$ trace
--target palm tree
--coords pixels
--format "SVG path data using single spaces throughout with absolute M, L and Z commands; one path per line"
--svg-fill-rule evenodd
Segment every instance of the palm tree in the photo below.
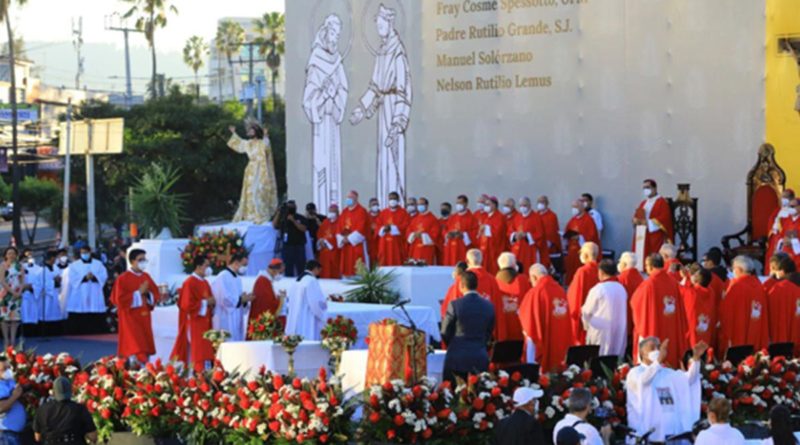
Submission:
M 272 75 L 272 85 L 273 103 L 277 106 L 276 81 L 281 61 L 281 57 L 285 52 L 285 15 L 277 12 L 271 13 L 265 13 L 261 19 L 257 19 L 254 21 L 257 36 L 256 41 L 261 57 L 266 56 L 267 63 Z
M 215 40 L 215 46 L 219 53 L 224 54 L 228 60 L 229 68 L 231 72 L 231 80 L 232 94 L 236 94 L 235 87 L 235 70 L 233 70 L 233 55 L 238 53 L 245 41 L 245 30 L 240 24 L 231 20 L 225 20 L 219 24 Z
M 18 199 L 19 195 L 19 187 L 20 173 L 17 155 L 18 155 L 17 108 L 17 88 L 15 68 L 16 64 L 15 51 L 15 41 L 10 19 L 9 10 L 13 0 L 0 0 L 0 21 L 4 20 L 6 25 L 8 46 L 8 57 L 10 81 L 9 101 L 11 106 L 12 146 L 13 161 L 12 184 L 13 219 L 12 234 L 15 240 L 20 243 L 22 242 L 22 235 L 20 221 L 20 212 L 21 204 Z M 23 6 L 28 0 L 16 0 L 17 6 Z
M 208 53 L 209 49 L 208 44 L 199 36 L 192 36 L 187 41 L 183 49 L 183 62 L 193 70 L 195 77 L 198 99 L 200 94 L 200 84 L 198 75 L 198 71 L 203 67 L 205 57 Z
M 136 27 L 139 31 L 143 31 L 151 50 L 152 64 L 151 93 L 154 98 L 157 96 L 157 65 L 155 43 L 155 30 L 158 28 L 164 28 L 167 24 L 167 14 L 170 12 L 177 14 L 178 12 L 177 8 L 169 3 L 169 0 L 121 0 L 132 5 L 130 8 L 122 17 L 127 19 L 136 15 Z

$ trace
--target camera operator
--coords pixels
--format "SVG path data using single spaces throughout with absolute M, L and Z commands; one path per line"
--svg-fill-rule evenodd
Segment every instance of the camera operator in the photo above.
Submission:
M 325 219 L 323 216 L 317 213 L 316 205 L 313 203 L 306 203 L 306 213 L 305 217 L 306 221 L 306 225 L 312 244 L 312 250 L 316 258 L 318 258 L 318 248 L 317 244 L 318 240 L 317 234 L 320 226 Z
M 24 428 L 26 423 L 26 415 L 25 410 L 19 400 L 25 390 L 22 387 L 17 385 L 10 367 L 8 360 L 5 356 L 0 356 L 0 444 L 7 445 L 17 445 L 21 444 L 20 434 Z
M 562 428 L 571 427 L 586 438 L 581 442 L 585 445 L 609 445 L 611 436 L 613 431 L 610 425 L 606 424 L 602 427 L 600 432 L 587 421 L 588 417 L 592 410 L 592 403 L 593 397 L 591 392 L 585 388 L 576 388 L 572 390 L 567 402 L 569 413 L 562 420 L 557 423 L 553 433 L 554 444 L 559 432 Z
M 296 277 L 303 273 L 306 261 L 305 249 L 307 228 L 305 218 L 297 213 L 297 206 L 294 200 L 289 200 L 283 204 L 273 218 L 272 224 L 280 233 L 280 241 L 282 245 L 282 258 L 285 264 L 287 277 Z
M 46 403 L 37 409 L 33 425 L 34 434 L 37 442 L 47 445 L 53 444 L 64 445 L 82 445 L 88 443 L 96 443 L 98 438 L 96 428 L 91 415 L 85 406 L 72 401 L 72 384 L 66 377 L 60 376 L 53 383 L 53 400 Z

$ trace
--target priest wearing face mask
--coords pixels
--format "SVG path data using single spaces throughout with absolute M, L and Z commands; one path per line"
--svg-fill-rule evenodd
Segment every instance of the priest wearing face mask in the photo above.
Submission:
M 514 213 L 513 217 L 508 220 L 507 233 L 510 244 L 510 251 L 522 265 L 523 270 L 527 271 L 533 264 L 539 263 L 549 267 L 550 263 L 549 253 L 542 220 L 538 213 L 532 211 L 530 199 L 524 196 L 520 201 L 519 211 Z
M 570 284 L 575 273 L 581 264 L 580 257 L 580 249 L 585 243 L 590 242 L 597 244 L 598 253 L 600 250 L 600 242 L 598 233 L 593 219 L 587 214 L 583 205 L 579 199 L 573 202 L 571 211 L 573 216 L 568 222 L 564 229 L 564 237 L 567 241 L 567 255 L 565 259 L 566 285 Z
M 139 363 L 144 364 L 149 361 L 149 357 L 156 353 L 152 330 L 151 312 L 161 297 L 157 286 L 150 276 L 145 271 L 148 263 L 145 250 L 133 249 L 128 254 L 130 269 L 119 276 L 114 284 L 110 298 L 110 302 L 117 308 L 119 329 L 118 356 L 125 358 L 135 357 Z
M 409 225 L 410 219 L 409 212 L 400 206 L 399 194 L 396 192 L 390 192 L 388 198 L 389 207 L 380 212 L 375 221 L 378 232 L 378 250 L 377 257 L 378 263 L 382 266 L 397 266 L 402 265 L 406 257 L 406 245 L 404 234 Z
M 436 250 L 436 265 L 442 265 L 444 261 L 444 237 L 446 233 L 447 222 L 452 212 L 452 205 L 448 202 L 443 202 L 440 206 L 440 218 L 438 219 L 440 236 L 437 241 Z
M 328 210 L 327 217 L 320 225 L 317 237 L 317 247 L 319 254 L 319 261 L 322 265 L 322 273 L 321 278 L 332 279 L 338 279 L 341 277 L 340 268 L 340 256 L 341 250 L 338 245 L 336 235 L 339 216 L 339 209 L 337 204 L 331 204 Z
M 205 368 L 214 360 L 214 350 L 211 343 L 203 338 L 203 334 L 212 328 L 213 313 L 216 303 L 212 290 L 206 279 L 213 274 L 208 258 L 202 255 L 198 255 L 193 260 L 194 271 L 182 284 L 178 301 L 179 312 L 178 333 L 174 347 L 170 355 L 171 359 L 183 362 L 189 365 L 190 369 Z
M 356 275 L 356 264 L 360 261 L 368 268 L 370 259 L 368 255 L 367 244 L 371 219 L 368 213 L 358 202 L 358 193 L 350 190 L 345 201 L 345 207 L 342 211 L 337 224 L 337 246 L 341 249 L 340 262 L 340 271 L 342 276 L 351 277 Z
M 791 206 L 791 202 L 795 199 L 795 192 L 791 189 L 786 189 L 782 192 L 781 199 L 781 207 L 775 210 L 768 220 L 770 224 L 770 231 L 768 237 L 768 244 L 765 258 L 772 258 L 773 254 L 777 251 L 776 247 L 780 240 L 784 239 L 786 235 L 786 230 L 791 227 L 791 217 L 797 217 L 797 211 Z M 765 274 L 769 274 L 769 264 L 765 264 Z
M 513 198 L 507 198 L 502 206 L 501 211 L 506 218 L 507 223 L 517 215 L 516 203 Z
M 506 237 L 507 233 L 505 216 L 498 209 L 498 202 L 497 198 L 492 196 L 487 199 L 484 208 L 485 215 L 483 221 L 478 230 L 478 245 L 486 260 L 485 265 L 487 272 L 493 275 L 497 273 L 498 269 L 496 261 L 500 254 L 506 250 Z
M 367 240 L 368 254 L 369 258 L 377 258 L 378 252 L 379 228 L 377 225 L 377 218 L 381 211 L 379 202 L 377 198 L 374 197 L 369 200 L 368 210 L 370 218 L 370 228 L 369 233 L 367 236 Z M 324 269 L 323 270 L 323 274 L 327 274 Z
M 80 259 L 72 263 L 67 270 L 64 286 L 66 294 L 67 311 L 70 315 L 70 326 L 79 333 L 89 333 L 91 329 L 101 324 L 106 312 L 106 307 L 103 289 L 107 276 L 107 270 L 100 261 L 92 257 L 91 250 L 87 245 L 80 248 Z
M 560 227 L 557 215 L 549 208 L 549 201 L 548 197 L 543 195 L 537 199 L 536 212 L 541 219 L 544 230 L 544 234 L 549 254 L 560 256 L 562 253 L 562 244 L 559 232 Z M 542 258 L 542 264 L 548 267 L 550 262 L 549 258 Z
M 672 214 L 668 202 L 658 194 L 656 181 L 648 179 L 643 182 L 642 192 L 644 199 L 639 205 L 635 212 L 633 220 L 634 232 L 633 250 L 636 254 L 646 258 L 651 254 L 658 252 L 662 245 L 673 240 L 674 235 Z M 644 226 L 645 234 L 643 252 L 637 251 L 636 226 Z
M 407 229 L 408 253 L 408 259 L 424 261 L 426 265 L 435 265 L 436 246 L 440 235 L 440 227 L 439 222 L 435 216 L 429 211 L 429 204 L 428 199 L 424 197 L 420 197 L 417 206 L 417 215 L 412 218 Z
M 252 293 L 243 292 L 241 276 L 246 274 L 248 261 L 246 254 L 238 253 L 232 255 L 227 265 L 216 277 L 212 285 L 212 292 L 218 304 L 214 319 L 214 325 L 216 329 L 225 330 L 231 334 L 230 341 L 245 341 L 246 327 L 244 323 L 244 318 L 254 297 Z
M 253 292 L 254 299 L 251 304 L 249 315 L 249 323 L 254 323 L 263 313 L 268 312 L 277 317 L 280 313 L 285 301 L 286 295 L 286 290 L 275 291 L 273 284 L 281 280 L 283 276 L 284 268 L 283 262 L 279 258 L 274 258 L 270 263 L 265 272 L 261 272 L 255 282 Z
M 469 201 L 466 195 L 460 195 L 457 199 L 454 213 L 449 216 L 443 235 L 443 258 L 442 265 L 452 266 L 465 259 L 467 250 L 473 246 L 477 224 L 476 219 L 468 208 Z
M 413 197 L 408 197 L 406 201 L 406 210 L 410 218 L 412 218 L 417 215 L 418 211 L 417 206 L 417 199 Z

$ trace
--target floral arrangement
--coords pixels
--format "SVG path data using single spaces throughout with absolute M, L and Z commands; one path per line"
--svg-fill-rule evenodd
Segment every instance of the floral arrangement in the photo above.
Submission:
M 177 370 L 174 365 L 163 366 L 159 359 L 155 364 L 149 363 L 143 368 L 129 372 L 131 386 L 128 391 L 127 405 L 121 415 L 123 422 L 130 427 L 132 432 L 140 436 L 161 437 L 171 437 L 181 423 L 181 418 L 177 415 L 178 395 L 185 384 L 185 379 L 182 373 Z
M 283 335 L 274 339 L 275 343 L 283 347 L 287 352 L 292 351 L 292 353 L 303 340 L 303 337 L 299 335 Z
M 222 442 L 225 435 L 230 433 L 229 425 L 233 424 L 233 415 L 236 411 L 236 406 L 231 402 L 236 393 L 238 375 L 226 372 L 217 361 L 212 369 L 202 372 L 198 372 L 187 378 L 185 383 L 177 397 L 177 413 L 183 424 L 181 435 L 187 438 L 193 443 L 202 445 L 206 443 Z
M 217 330 L 214 329 L 206 331 L 203 335 L 203 338 L 211 343 L 215 351 L 217 351 L 221 345 L 221 344 L 231 338 L 231 333 L 226 330 Z
M 15 376 L 17 384 L 31 389 L 24 392 L 21 398 L 21 402 L 31 418 L 35 412 L 41 405 L 50 400 L 53 381 L 57 378 L 63 376 L 72 380 L 80 370 L 80 364 L 67 353 L 62 353 L 55 356 L 51 354 L 37 355 L 32 351 L 18 351 L 10 347 L 5 350 L 12 370 Z
M 78 388 L 75 399 L 79 403 L 84 404 L 92 415 L 96 425 L 100 441 L 107 441 L 115 431 L 124 431 L 122 420 L 122 415 L 128 402 L 127 389 L 133 386 L 133 381 L 124 360 L 120 358 L 109 357 L 102 359 L 94 364 L 89 371 L 81 371 L 75 378 L 75 386 Z
M 190 274 L 194 269 L 193 262 L 195 255 L 205 255 L 209 258 L 214 275 L 218 273 L 226 266 L 226 259 L 232 255 L 239 253 L 247 254 L 248 250 L 244 245 L 244 238 L 236 231 L 229 231 L 221 230 L 217 232 L 207 232 L 199 236 L 194 236 L 190 238 L 188 243 L 184 249 L 181 256 L 185 274 Z
M 344 316 L 338 315 L 337 317 L 328 319 L 320 333 L 322 342 L 322 347 L 330 351 L 344 351 L 353 345 L 356 341 L 358 337 L 358 331 L 353 320 Z
M 248 340 L 258 341 L 273 340 L 283 335 L 284 333 L 284 328 L 283 324 L 278 317 L 266 310 L 253 321 L 249 323 L 247 336 Z

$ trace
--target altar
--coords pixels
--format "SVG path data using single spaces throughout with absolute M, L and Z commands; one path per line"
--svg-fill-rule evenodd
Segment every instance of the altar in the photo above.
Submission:
M 392 273 L 394 278 L 391 287 L 398 292 L 402 300 L 410 300 L 412 305 L 427 306 L 438 312 L 441 310 L 441 305 L 450 286 L 453 282 L 452 274 L 453 268 L 449 266 L 396 266 L 392 267 L 380 267 L 381 272 Z
M 288 372 L 289 357 L 282 346 L 275 344 L 271 341 L 248 341 L 246 342 L 226 342 L 222 344 L 217 352 L 217 358 L 225 369 L 230 372 L 237 371 L 243 373 L 256 373 L 263 365 L 266 369 L 286 375 Z M 320 341 L 303 341 L 298 346 L 293 355 L 295 372 L 298 377 L 305 378 L 313 378 L 317 376 L 321 367 L 328 368 L 329 354 L 321 345 Z

